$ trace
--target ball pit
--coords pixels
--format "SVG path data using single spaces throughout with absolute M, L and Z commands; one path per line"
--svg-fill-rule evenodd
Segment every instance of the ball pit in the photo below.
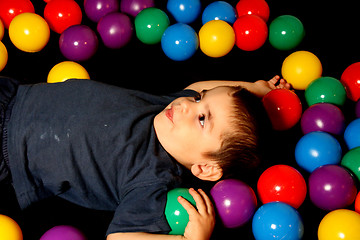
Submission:
M 11 218 L 5 215 L 1 215 L 0 213 L 0 239 L 13 240 L 23 240 L 23 235 L 21 230 L 18 224 Z
M 197 206 L 196 205 L 195 201 L 189 192 L 189 189 L 185 188 L 176 188 L 174 189 L 169 191 L 167 195 L 167 200 L 165 208 L 165 215 L 169 225 L 172 230 L 169 234 L 174 235 L 183 235 L 186 227 L 189 220 L 189 216 L 187 212 L 178 201 L 178 197 L 180 196 L 184 198 L 190 202 L 193 206 Z
M 74 227 L 66 225 L 60 225 L 52 228 L 47 231 L 41 236 L 40 240 L 86 240 L 86 238 L 84 234 L 78 229 Z
M 201 12 L 201 1 L 199 0 L 168 0 L 167 3 L 167 9 L 175 19 L 177 22 L 182 23 L 189 24 L 193 22 L 197 19 Z
M 6 48 L 4 44 L 0 41 L 0 72 L 4 69 L 7 63 L 8 59 L 8 53 Z
M 31 13 L 35 13 L 35 10 L 33 5 L 31 1 L 29 0 L 13 0 L 9 1 L 5 0 L 1 0 L 3 1 L 0 1 L 0 17 L 4 24 L 6 29 L 8 29 L 11 22 L 17 15 L 28 12 Z
M 265 21 L 267 22 L 269 18 L 270 12 L 269 6 L 265 0 L 240 0 L 236 5 L 236 7 L 237 13 L 239 17 L 245 15 L 256 15 L 260 17 Z
M 341 161 L 341 166 L 345 167 L 347 169 L 360 181 L 360 147 L 359 147 L 352 149 L 346 153 L 343 157 Z
M 244 52 L 238 48 L 232 48 L 225 54 L 215 57 L 220 59 L 207 58 L 207 54 L 194 54 L 200 50 L 195 50 L 195 53 L 183 60 L 176 60 L 161 51 L 159 41 L 157 46 L 143 46 L 134 38 L 130 39 L 120 47 L 114 47 L 107 43 L 102 38 L 103 42 L 99 43 L 100 55 L 96 54 L 86 60 L 82 60 L 92 75 L 97 80 L 106 79 L 117 84 L 127 86 L 132 86 L 131 81 L 123 80 L 123 75 L 128 74 L 135 78 L 143 79 L 144 74 L 148 78 L 153 78 L 159 76 L 160 79 L 164 78 L 162 72 L 165 68 L 170 73 L 175 72 L 171 76 L 167 74 L 165 83 L 168 85 L 173 85 L 173 89 L 181 81 L 177 80 L 187 74 L 191 76 L 197 79 L 203 74 L 208 77 L 222 77 L 224 74 L 227 78 L 240 79 L 254 79 L 250 77 L 260 78 L 258 72 L 264 73 L 264 79 L 269 72 L 276 74 L 278 70 L 275 66 L 279 65 L 279 59 L 284 60 L 286 56 L 292 52 L 280 52 L 276 50 L 283 50 L 271 45 L 267 44 L 267 42 L 253 53 Z M 285 3 L 271 3 L 272 14 L 269 19 L 269 8 L 265 1 L 250 1 L 240 0 L 237 5 L 241 6 L 245 2 L 256 4 L 262 4 L 267 6 L 267 11 L 263 14 L 259 13 L 255 14 L 256 6 L 251 10 L 242 10 L 244 15 L 252 14 L 258 16 L 262 15 L 264 20 L 271 20 L 267 24 L 269 27 L 269 43 L 272 44 L 270 38 L 271 31 L 269 23 L 276 19 L 278 14 L 288 13 L 288 5 L 296 9 L 297 17 L 303 21 L 306 28 L 308 29 L 306 39 L 300 47 L 296 47 L 291 51 L 304 50 L 302 49 L 313 51 L 320 59 L 324 60 L 324 73 L 334 77 L 321 77 L 321 74 L 318 79 L 310 82 L 305 89 L 296 89 L 295 93 L 301 98 L 304 92 L 299 90 L 305 90 L 305 97 L 308 105 L 313 105 L 321 103 L 331 103 L 342 109 L 348 123 L 354 120 L 353 117 L 360 117 L 360 102 L 358 92 L 358 82 L 357 73 L 354 69 L 350 75 L 347 68 L 340 78 L 341 72 L 348 65 L 350 69 L 351 60 L 357 59 L 353 57 L 347 58 L 344 56 L 354 55 L 357 51 L 357 46 L 351 46 L 351 31 L 345 31 L 353 24 L 349 22 L 344 24 L 344 19 L 351 18 L 351 7 L 347 7 L 347 13 L 346 18 L 337 17 L 337 22 L 333 26 L 341 26 L 342 33 L 341 37 L 342 41 L 337 42 L 338 38 L 333 32 L 331 36 L 325 34 L 327 24 L 331 25 L 331 19 L 326 23 L 322 23 L 325 27 L 322 29 L 316 21 L 325 13 L 327 14 L 327 5 L 322 6 L 321 11 L 318 11 L 316 6 L 310 11 L 301 12 L 301 2 Z M 48 46 L 43 52 L 41 48 L 36 54 L 19 53 L 18 49 L 13 48 L 6 31 L 3 40 L 5 50 L 8 49 L 9 53 L 9 62 L 4 65 L 2 74 L 13 76 L 25 76 L 25 82 L 30 82 L 41 81 L 41 79 L 34 77 L 49 70 L 49 66 L 53 66 L 59 62 L 65 60 L 56 44 L 60 35 L 51 33 L 51 38 Z M 127 14 L 131 17 L 127 19 L 134 25 L 134 17 L 142 10 L 149 7 L 157 7 L 170 16 L 170 12 L 166 8 L 166 1 L 154 3 L 154 0 L 121 0 L 121 8 L 113 14 Z M 305 204 L 301 206 L 299 211 L 304 218 L 306 226 L 304 239 L 315 239 L 312 229 L 318 227 L 321 219 L 317 216 L 315 211 L 308 212 L 308 208 L 314 210 L 315 208 L 309 200 L 305 200 Z M 289 134 L 290 138 L 286 139 L 286 147 L 281 148 L 283 142 L 279 142 L 279 149 L 273 150 L 284 152 L 290 158 L 284 160 L 289 163 L 295 168 L 300 167 L 292 160 L 294 150 L 293 146 L 288 147 L 294 139 L 300 139 L 299 125 L 295 124 L 287 127 L 285 132 L 274 135 L 277 137 Z M 338 222 L 334 220 L 334 225 L 344 229 L 332 231 L 333 226 L 323 228 L 322 234 L 318 239 L 337 239 L 335 236 L 343 235 L 345 239 L 353 239 L 359 237 L 356 235 L 350 235 L 346 233 L 347 229 Z M 341 162 L 342 166 L 345 167 L 356 176 L 357 164 L 357 148 L 345 149 L 344 156 Z M 23 6 L 14 7 L 14 13 L 19 14 L 23 11 L 42 13 L 41 11 L 46 5 L 33 0 L 35 7 L 31 5 L 30 10 L 24 10 L 26 5 L 32 1 L 22 1 L 18 0 L 8 1 L 0 1 L 0 18 L 4 9 L 1 4 L 10 3 L 22 2 Z M 238 229 L 233 229 L 229 232 L 217 229 L 219 237 L 213 239 L 230 239 L 239 232 L 244 235 L 237 235 L 236 238 L 240 237 L 247 239 L 244 233 L 251 224 L 246 224 Z M 92 23 L 89 16 L 84 15 L 82 23 L 91 27 L 93 31 L 97 30 L 98 36 L 102 37 L 101 30 L 96 28 L 96 24 Z M 329 97 L 338 97 L 337 90 L 343 95 L 345 88 L 349 100 L 358 101 L 356 106 L 346 101 L 344 96 L 334 100 L 329 100 Z M 323 82 L 316 89 L 315 84 L 318 80 L 323 78 L 341 79 L 340 85 L 338 79 L 334 87 L 331 82 Z M 201 17 L 200 15 L 190 27 L 199 34 Z M 158 78 L 150 83 L 145 88 L 151 92 L 153 87 L 159 85 Z M 36 222 L 37 215 L 31 219 L 35 222 L 30 224 L 28 219 L 25 221 L 25 225 L 32 224 L 37 228 L 40 221 Z M 8 59 L 1 50 L 2 46 L 0 42 L 0 62 Z M 357 222 L 337 215 L 341 220 L 348 223 Z M 273 153 L 265 154 L 270 165 L 274 159 L 270 157 Z M 339 141 L 345 140 L 341 134 L 333 133 Z M 104 62 L 103 56 L 114 59 L 120 59 L 112 63 L 106 59 Z M 177 24 L 175 19 L 171 17 L 169 27 Z M 208 2 L 201 1 L 204 13 Z M 51 25 L 49 20 L 44 17 L 50 27 L 55 33 L 56 31 Z M 313 96 L 308 97 L 310 90 L 316 90 Z M 311 16 L 317 12 L 315 21 L 311 21 Z M 359 210 L 360 203 L 355 203 L 355 209 Z M 84 220 L 84 225 L 91 221 L 90 218 Z M 342 4 L 339 3 L 337 11 L 340 12 Z M 174 62 L 173 64 L 170 60 L 183 61 L 182 63 Z M 314 45 L 313 39 L 321 39 Z M 109 76 L 111 77 L 116 76 L 116 80 L 110 80 Z M 86 72 L 86 76 L 77 78 L 88 78 L 89 74 Z M 54 75 L 57 77 L 61 77 L 61 72 Z M 274 162 L 285 161 L 282 159 L 276 159 Z M 341 50 L 340 54 L 337 50 L 341 44 Z M 64 77 L 64 79 L 73 78 L 74 74 L 69 77 Z M 350 113 L 355 108 L 355 116 Z M 90 230 L 96 232 L 97 226 Z M 84 10 L 84 5 L 79 5 L 82 10 Z M 253 61 L 255 56 L 260 61 Z M 229 2 L 234 6 L 237 2 Z M 36 228 L 34 233 L 26 233 L 36 235 Z M 76 71 L 71 70 L 70 73 L 76 73 Z M 346 164 L 350 161 L 354 165 Z M 291 115 L 285 119 L 290 120 Z M 109 20 L 112 24 L 116 21 Z M 249 68 L 249 65 L 254 65 L 254 67 Z M 331 45 L 331 49 L 325 47 Z M 309 109 L 305 109 L 304 115 Z M 315 115 L 321 115 L 318 111 Z M 282 127 L 285 125 L 279 124 L 278 126 Z M 352 204 L 347 208 L 353 208 Z M 32 239 L 40 239 L 38 236 Z M 93 239 L 90 234 L 89 240 Z M 0 40 L 2 38 L 0 29 Z M 269 58 L 265 55 L 272 55 Z M 280 4 L 284 4 L 283 9 Z M 46 60 L 41 60 L 45 56 Z M 56 82 L 64 80 L 54 80 Z M 226 237 L 227 232 L 230 237 Z M 100 229 L 104 232 L 106 229 Z M 161 85 L 164 86 L 163 81 Z M 302 101 L 304 107 L 306 107 Z
M 360 62 L 358 62 L 352 64 L 345 69 L 341 76 L 341 81 L 345 87 L 347 94 L 348 98 L 354 101 L 358 101 L 360 98 Z
M 202 14 L 202 23 L 203 25 L 208 22 L 212 20 L 222 20 L 230 24 L 234 24 L 236 20 L 237 16 L 236 10 L 232 7 L 232 5 L 224 1 L 215 1 L 207 6 L 204 10 Z
M 346 128 L 344 134 L 344 139 L 347 145 L 350 150 L 357 147 L 360 147 L 360 119 L 355 119 L 357 120 L 353 120 Z
M 75 62 L 69 61 L 65 61 L 55 65 L 50 71 L 48 75 L 47 80 L 48 83 L 52 83 L 63 82 L 69 79 L 90 79 L 90 77 L 86 69 L 79 64 Z
M 86 14 L 88 18 L 95 22 L 97 22 L 103 17 L 109 13 L 113 12 L 117 12 L 119 9 L 119 1 L 115 0 L 85 0 L 84 3 L 84 9 Z

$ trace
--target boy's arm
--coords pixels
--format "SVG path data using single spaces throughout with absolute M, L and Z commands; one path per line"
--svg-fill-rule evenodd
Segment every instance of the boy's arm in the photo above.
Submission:
M 189 192 L 193 197 L 196 203 L 197 211 L 188 201 L 181 197 L 178 198 L 179 203 L 186 209 L 189 215 L 189 221 L 187 226 L 185 230 L 184 236 L 176 235 L 155 234 L 138 232 L 132 233 L 114 233 L 108 235 L 107 240 L 209 240 L 215 225 L 215 211 L 211 201 L 209 197 L 200 188 L 198 192 L 193 189 L 189 189 Z
M 284 80 L 285 79 L 280 79 L 280 76 L 276 76 L 269 80 L 270 81 L 259 80 L 255 82 L 232 81 L 203 81 L 194 83 L 185 88 L 186 89 L 190 89 L 199 92 L 221 86 L 237 86 L 242 87 L 246 89 L 250 92 L 254 94 L 259 97 L 263 97 L 265 95 L 270 91 L 274 89 L 281 88 L 283 88 L 290 89 L 291 85 Z

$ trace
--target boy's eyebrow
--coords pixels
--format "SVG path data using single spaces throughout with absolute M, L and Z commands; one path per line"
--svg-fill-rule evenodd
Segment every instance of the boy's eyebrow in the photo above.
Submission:
M 203 99 L 205 96 L 208 91 L 209 90 L 202 90 L 201 93 Z

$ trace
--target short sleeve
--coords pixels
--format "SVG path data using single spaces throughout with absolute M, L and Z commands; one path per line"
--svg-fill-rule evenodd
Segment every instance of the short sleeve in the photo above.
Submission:
M 106 234 L 108 235 L 112 233 L 121 232 L 136 232 L 159 233 L 167 233 L 171 231 L 171 229 L 167 222 L 165 215 L 165 208 L 168 188 L 163 184 L 147 184 L 136 188 L 135 188 L 127 193 L 121 201 L 115 212 Z

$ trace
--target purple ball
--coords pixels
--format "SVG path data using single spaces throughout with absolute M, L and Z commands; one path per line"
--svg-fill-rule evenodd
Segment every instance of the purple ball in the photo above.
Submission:
M 71 226 L 61 225 L 60 226 L 56 226 L 50 229 L 46 232 L 44 233 L 40 239 L 41 240 L 86 240 L 86 238 L 84 234 L 79 230 Z
M 89 19 L 95 22 L 98 22 L 101 18 L 109 13 L 113 12 L 117 12 L 119 9 L 119 4 L 118 0 L 85 0 L 84 3 L 84 8 L 85 12 Z
M 345 119 L 343 114 L 341 110 L 336 106 L 332 104 L 326 103 L 321 103 L 310 106 L 307 110 L 304 111 L 301 120 L 301 127 L 304 134 L 306 134 L 310 132 L 319 131 L 327 132 L 333 134 L 339 135 L 343 134 L 345 127 Z
M 126 14 L 115 12 L 117 13 L 110 13 L 105 16 L 98 22 L 97 29 L 103 42 L 106 47 L 114 49 L 121 48 L 131 41 L 133 31 L 133 27 L 130 19 Z
M 360 118 L 360 99 L 359 99 L 356 104 L 356 108 L 355 106 L 356 109 L 355 110 L 357 119 L 358 118 Z
M 257 201 L 256 196 L 254 192 L 251 187 L 241 181 L 234 179 L 227 179 L 219 182 L 214 185 L 210 192 L 213 199 L 219 216 L 223 224 L 227 228 L 235 228 L 243 225 L 251 219 L 254 214 L 257 205 Z
M 350 174 L 343 168 L 339 166 L 335 165 L 326 165 L 320 167 L 313 171 L 309 178 L 309 193 L 311 201 L 318 207 L 325 210 L 330 211 L 337 209 L 344 208 L 348 206 L 353 203 L 356 197 L 357 191 L 356 185 L 354 180 Z
M 120 5 L 121 12 L 127 13 L 128 14 L 134 17 L 141 11 L 146 8 L 153 7 L 155 6 L 154 0 L 122 0 L 121 3 L 121 7 Z
M 95 32 L 89 27 L 84 25 L 74 25 L 65 30 L 61 35 L 59 41 L 59 45 L 61 53 L 68 59 L 74 61 L 84 61 L 89 59 L 96 53 L 98 46 L 98 39 Z

